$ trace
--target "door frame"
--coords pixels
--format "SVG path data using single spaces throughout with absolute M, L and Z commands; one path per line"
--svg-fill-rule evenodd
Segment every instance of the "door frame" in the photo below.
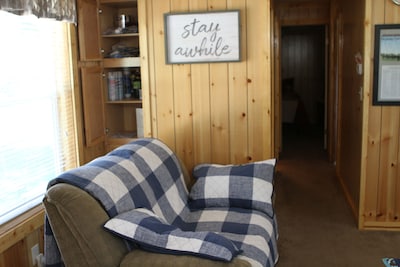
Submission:
M 339 88 L 335 75 L 336 75 L 335 67 L 337 63 L 334 59 L 335 54 L 333 50 L 335 38 L 335 32 L 332 31 L 332 23 L 317 25 L 326 25 L 325 34 L 326 38 L 325 55 L 325 96 L 324 133 L 324 147 L 326 148 L 328 155 L 329 162 L 335 162 L 336 152 L 338 142 L 336 131 L 338 122 L 337 105 L 337 96 Z M 301 24 L 295 25 L 282 25 L 281 21 L 274 15 L 272 31 L 273 29 L 273 37 L 272 48 L 274 56 L 273 68 L 274 72 L 272 84 L 274 89 L 274 120 L 275 130 L 274 128 L 275 152 L 275 156 L 279 159 L 279 155 L 282 150 L 282 115 L 281 76 L 281 44 L 282 46 L 281 34 L 282 26 L 305 26 Z

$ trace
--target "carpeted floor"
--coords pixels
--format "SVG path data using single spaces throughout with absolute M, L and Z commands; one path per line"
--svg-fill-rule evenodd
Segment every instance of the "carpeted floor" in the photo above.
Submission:
M 384 257 L 400 257 L 400 232 L 361 231 L 357 229 L 356 223 L 335 176 L 334 166 L 328 162 L 323 146 L 322 135 L 317 131 L 307 132 L 284 128 L 283 145 L 283 151 L 277 166 L 276 187 L 276 208 L 279 230 L 279 238 L 278 245 L 280 256 L 277 267 L 337 267 L 359 267 L 385 267 L 381 260 Z

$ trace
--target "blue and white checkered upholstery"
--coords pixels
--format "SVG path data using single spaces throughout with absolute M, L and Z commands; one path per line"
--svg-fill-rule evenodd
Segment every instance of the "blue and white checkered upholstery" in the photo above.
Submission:
M 237 247 L 243 251 L 238 257 L 250 262 L 252 266 L 274 266 L 278 259 L 277 238 L 277 222 L 264 213 L 259 211 L 240 208 L 229 208 L 218 207 L 214 208 L 209 208 L 192 212 L 189 219 L 188 224 L 197 231 L 212 231 L 220 234 L 232 240 Z
M 273 191 L 273 183 L 274 171 L 276 159 L 261 161 L 238 165 L 230 165 L 202 164 L 195 167 L 193 174 L 196 181 L 191 190 L 190 195 L 191 202 L 190 203 L 191 207 L 203 209 L 209 207 L 237 207 L 260 210 L 273 217 L 272 197 Z
M 163 221 L 184 231 L 205 231 L 217 233 L 231 240 L 242 253 L 237 256 L 250 262 L 254 266 L 274 266 L 278 257 L 276 242 L 277 232 L 275 217 L 257 210 L 233 207 L 216 207 L 193 211 L 189 207 L 189 195 L 178 160 L 173 152 L 159 140 L 150 138 L 144 138 L 122 146 L 106 155 L 76 169 L 66 172 L 50 182 L 49 186 L 59 183 L 66 183 L 74 185 L 88 192 L 101 203 L 109 216 L 113 218 L 125 212 L 140 208 L 144 208 L 151 211 Z M 50 248 L 46 246 L 46 259 L 54 256 Z M 46 239 L 51 239 L 51 234 L 46 236 Z M 46 244 L 54 244 L 51 241 Z
M 112 218 L 105 223 L 104 227 L 111 232 L 120 236 L 138 245 L 143 248 L 154 252 L 183 255 L 183 254 L 194 255 L 205 258 L 230 262 L 235 256 L 241 252 L 233 243 L 231 240 L 213 232 L 207 231 L 183 231 L 177 227 L 167 223 L 152 212 L 144 208 L 140 208 L 122 213 Z

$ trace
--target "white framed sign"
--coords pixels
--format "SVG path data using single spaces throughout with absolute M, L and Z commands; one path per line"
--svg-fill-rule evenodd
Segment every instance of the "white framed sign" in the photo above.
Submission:
M 374 72 L 373 95 L 373 105 L 400 105 L 400 24 L 379 24 L 375 26 L 375 40 L 374 63 Z
M 230 11 L 220 11 L 187 13 L 170 13 L 164 14 L 166 61 L 167 64 L 198 63 L 217 62 L 225 62 L 240 61 L 240 18 L 239 10 L 232 10 Z

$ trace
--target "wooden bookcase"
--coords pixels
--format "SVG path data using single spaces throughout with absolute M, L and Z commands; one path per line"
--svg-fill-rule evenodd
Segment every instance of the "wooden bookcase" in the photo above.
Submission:
M 136 110 L 142 108 L 141 91 L 136 88 L 140 81 L 140 70 L 138 18 L 137 0 L 78 0 L 78 25 L 80 60 L 79 64 L 81 78 L 82 98 L 86 147 L 92 147 L 104 142 L 106 151 L 111 150 L 138 137 L 137 120 Z M 121 15 L 124 15 L 124 25 L 121 24 Z M 135 80 L 135 90 L 133 90 L 133 80 Z

